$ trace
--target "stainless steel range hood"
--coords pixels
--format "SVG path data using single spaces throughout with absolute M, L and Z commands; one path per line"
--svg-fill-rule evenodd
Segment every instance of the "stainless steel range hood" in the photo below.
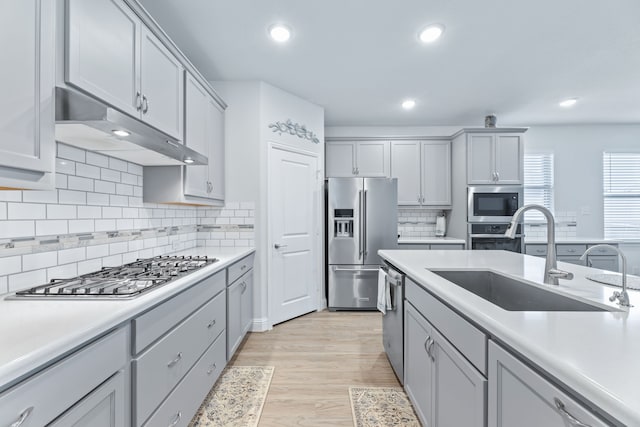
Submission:
M 56 140 L 74 146 L 136 163 L 145 166 L 174 165 L 208 165 L 208 158 L 184 145 L 178 140 L 154 128 L 91 97 L 70 89 L 56 87 Z M 121 131 L 121 136 L 117 136 L 113 131 Z

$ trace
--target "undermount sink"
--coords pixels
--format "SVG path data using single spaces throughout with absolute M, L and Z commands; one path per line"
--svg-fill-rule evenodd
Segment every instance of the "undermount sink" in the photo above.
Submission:
M 508 311 L 609 311 L 613 310 L 589 304 L 549 291 L 533 286 L 522 281 L 511 278 L 490 271 L 468 270 L 466 271 L 432 271 L 432 272 L 490 302 Z

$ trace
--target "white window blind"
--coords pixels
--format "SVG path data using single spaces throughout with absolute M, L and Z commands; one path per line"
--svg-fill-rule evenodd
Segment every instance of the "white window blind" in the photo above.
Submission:
M 553 179 L 554 175 L 553 166 L 553 153 L 546 152 L 544 153 L 528 153 L 524 155 L 524 204 L 536 204 L 544 206 L 553 212 L 554 208 L 553 203 L 554 199 L 553 192 Z M 543 214 L 537 211 L 528 211 L 525 215 L 525 222 L 543 222 L 544 218 Z
M 640 239 L 640 153 L 623 153 L 603 152 L 604 216 L 604 237 L 612 239 Z

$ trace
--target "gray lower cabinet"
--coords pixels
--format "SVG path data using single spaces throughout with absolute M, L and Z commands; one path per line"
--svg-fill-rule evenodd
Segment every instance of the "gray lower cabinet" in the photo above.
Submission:
M 71 355 L 20 383 L 7 391 L 0 394 L 0 426 L 42 426 L 46 425 L 63 426 L 73 425 L 84 426 L 128 426 L 127 407 L 124 402 L 129 397 L 125 374 L 128 362 L 127 352 L 129 335 L 128 328 L 124 327 L 79 350 Z
M 238 348 L 251 326 L 253 319 L 253 254 L 241 260 L 229 267 L 228 272 L 227 285 L 227 360 L 230 360 L 235 352 Z
M 582 265 L 583 266 L 587 265 L 586 260 L 582 260 L 581 261 L 580 256 L 568 255 L 557 255 L 556 259 L 561 262 L 565 262 L 578 265 Z
M 116 427 L 128 425 L 129 423 L 125 409 L 125 397 L 127 388 L 125 378 L 125 373 L 120 371 L 105 382 L 75 405 L 59 418 L 49 425 L 51 427 Z
M 405 386 L 408 395 L 415 407 L 423 426 L 458 426 L 481 427 L 486 426 L 486 399 L 487 379 L 470 364 L 463 355 L 420 314 L 409 302 L 405 310 Z
M 598 248 L 587 255 L 586 259 L 582 260 L 580 258 L 587 248 L 596 245 L 596 243 L 579 244 L 569 243 L 556 243 L 557 260 L 559 261 L 601 269 L 604 270 L 619 272 L 619 261 L 617 253 L 613 250 L 609 248 Z M 529 243 L 525 245 L 525 253 L 533 256 L 545 257 L 547 253 L 547 245 L 540 243 Z M 614 242 L 611 246 L 618 246 Z
M 595 256 L 587 255 L 587 266 L 594 268 L 611 271 L 619 271 L 619 267 L 618 255 L 613 255 Z
M 494 342 L 489 343 L 489 399 L 488 403 L 489 427 L 509 427 L 513 426 L 524 427 L 552 427 L 585 426 L 595 427 L 608 425 L 585 407 L 524 364 Z
M 441 243 L 422 244 L 410 243 L 404 243 L 398 242 L 398 249 L 405 250 L 464 250 L 464 244 L 452 243 L 445 244 Z

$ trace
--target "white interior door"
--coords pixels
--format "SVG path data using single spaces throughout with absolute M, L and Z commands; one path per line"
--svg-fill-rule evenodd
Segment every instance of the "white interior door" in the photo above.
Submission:
M 320 256 L 317 247 L 320 216 L 319 190 L 317 174 L 319 160 L 313 155 L 290 151 L 273 145 L 270 149 L 269 180 L 269 217 L 271 258 L 268 283 L 271 304 L 270 317 L 273 325 L 318 309 L 318 286 L 320 281 L 319 260 Z

